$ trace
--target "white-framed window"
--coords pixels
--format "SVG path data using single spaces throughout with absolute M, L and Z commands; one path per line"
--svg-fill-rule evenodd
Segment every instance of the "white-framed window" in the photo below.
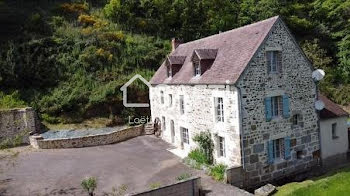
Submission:
M 179 100 L 180 110 L 180 114 L 184 114 L 185 110 L 184 96 L 182 95 L 181 94 Z
M 303 125 L 303 119 L 302 114 L 298 113 L 293 115 L 291 120 L 292 122 L 293 127 L 300 127 L 298 126 L 302 127 Z
M 338 138 L 337 131 L 337 123 L 333 123 L 332 126 L 332 139 L 337 139 Z
M 225 157 L 226 155 L 225 149 L 226 151 L 225 146 L 225 139 L 224 137 L 220 137 L 219 135 L 218 139 L 219 137 L 219 156 L 221 157 Z
M 194 76 L 200 76 L 201 75 L 201 71 L 200 66 L 198 63 L 195 63 L 194 66 Z
M 221 97 L 215 97 L 214 99 L 215 115 L 216 122 L 224 122 L 224 115 L 223 98 Z
M 173 100 L 172 99 L 172 94 L 170 94 L 168 95 L 169 101 L 169 107 L 173 106 L 172 105 Z
M 276 73 L 280 72 L 280 56 L 281 51 L 267 51 L 266 54 L 267 64 L 268 68 L 268 72 L 271 73 Z
M 294 125 L 298 125 L 299 121 L 299 114 L 296 114 L 292 116 L 292 124 Z
M 166 121 L 164 115 L 162 118 L 162 128 L 164 132 L 166 129 Z
M 184 143 L 189 144 L 189 136 L 188 129 L 186 128 L 181 127 L 180 130 L 181 128 L 181 135 L 183 144 Z
M 161 100 L 161 104 L 164 104 L 164 92 L 162 91 L 160 91 Z
M 284 139 L 282 138 L 274 140 L 273 141 L 273 153 L 274 159 L 284 158 Z
M 167 77 L 172 77 L 172 70 L 170 65 L 168 65 L 167 68 Z
M 281 116 L 282 116 L 283 112 L 283 107 L 282 96 L 276 96 L 271 98 L 271 107 L 272 117 L 275 118 Z

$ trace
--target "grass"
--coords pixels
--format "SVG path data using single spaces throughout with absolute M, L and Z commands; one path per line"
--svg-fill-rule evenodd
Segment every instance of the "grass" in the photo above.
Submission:
M 150 189 L 156 189 L 161 187 L 161 183 L 159 182 L 156 182 L 152 183 L 149 185 Z
M 278 192 L 274 196 L 314 196 L 312 195 L 319 196 L 328 196 L 333 195 L 342 196 L 349 195 L 350 191 L 350 167 L 330 172 L 328 174 L 315 178 L 301 182 L 295 182 L 287 184 L 277 188 Z
M 177 181 L 180 181 L 189 179 L 192 175 L 188 173 L 184 173 L 182 174 L 177 177 L 176 178 Z

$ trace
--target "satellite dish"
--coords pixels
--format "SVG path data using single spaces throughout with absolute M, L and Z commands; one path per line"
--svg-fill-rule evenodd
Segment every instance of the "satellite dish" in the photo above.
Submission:
M 318 100 L 315 102 L 315 106 L 316 110 L 321 111 L 323 108 L 324 110 L 325 104 L 322 102 L 324 101 Z
M 324 70 L 320 69 L 318 69 L 314 71 L 313 70 L 312 77 L 315 81 L 319 81 L 323 79 L 325 75 L 325 74 Z

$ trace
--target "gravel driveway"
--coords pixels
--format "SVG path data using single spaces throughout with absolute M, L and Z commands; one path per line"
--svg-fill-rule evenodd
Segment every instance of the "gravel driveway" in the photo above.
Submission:
M 0 195 L 18 196 L 49 195 L 86 195 L 80 187 L 80 183 L 83 178 L 89 176 L 95 176 L 98 180 L 97 195 L 103 195 L 104 192 L 112 192 L 113 187 L 119 187 L 122 185 L 127 188 L 126 192 L 137 192 L 147 189 L 153 184 L 165 185 L 169 183 L 175 182 L 176 177 L 184 173 L 190 173 L 194 176 L 202 176 L 202 184 L 204 189 L 211 195 L 246 195 L 246 193 L 235 187 L 216 182 L 209 177 L 205 176 L 201 171 L 194 170 L 182 164 L 180 159 L 165 149 L 171 148 L 168 144 L 152 136 L 141 136 L 118 144 L 84 148 L 64 149 L 34 150 L 27 146 L 14 149 L 9 152 L 4 151 L 0 152 Z

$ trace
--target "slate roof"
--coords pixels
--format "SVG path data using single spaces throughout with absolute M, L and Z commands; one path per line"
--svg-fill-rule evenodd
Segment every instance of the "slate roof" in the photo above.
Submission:
M 337 104 L 333 102 L 323 95 L 319 95 L 319 99 L 325 104 L 325 108 L 324 109 L 320 111 L 320 118 L 323 119 L 327 119 L 337 117 L 345 116 L 349 116 L 350 115 Z
M 238 79 L 261 44 L 279 17 L 277 16 L 271 18 L 235 29 L 190 42 L 179 45 L 169 56 L 186 56 L 184 63 L 180 70 L 169 80 L 167 78 L 165 61 L 162 64 L 153 77 L 150 82 L 152 84 L 225 84 L 234 84 Z M 214 62 L 210 69 L 205 72 L 197 80 L 191 80 L 193 76 L 193 69 L 191 61 L 191 58 L 194 51 L 200 51 L 200 56 L 204 58 L 213 57 L 213 49 L 218 51 Z M 206 49 L 212 49 L 210 52 Z
M 198 55 L 199 59 L 203 60 L 214 59 L 216 58 L 217 53 L 218 49 L 195 49 L 195 53 Z
M 184 62 L 186 58 L 186 56 L 168 56 L 169 63 L 171 64 L 175 64 L 182 65 Z

